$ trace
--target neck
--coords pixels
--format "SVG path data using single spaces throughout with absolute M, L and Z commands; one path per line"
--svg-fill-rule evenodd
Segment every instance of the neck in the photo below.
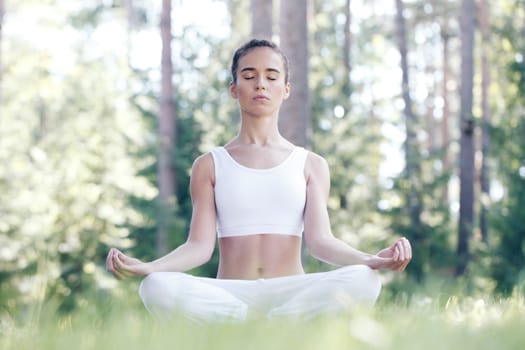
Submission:
M 267 145 L 276 144 L 284 140 L 279 131 L 278 128 L 277 118 L 243 118 L 238 136 L 238 140 L 242 143 L 246 144 Z

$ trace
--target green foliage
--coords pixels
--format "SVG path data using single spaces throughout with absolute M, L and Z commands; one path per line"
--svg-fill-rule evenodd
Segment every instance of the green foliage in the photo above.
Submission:
M 501 47 L 500 56 L 508 62 L 506 66 L 506 74 L 501 74 L 498 78 L 504 88 L 506 108 L 496 120 L 495 125 L 492 129 L 492 139 L 496 147 L 493 148 L 492 155 L 497 161 L 498 176 L 505 189 L 505 194 L 501 201 L 493 204 L 491 208 L 491 223 L 496 234 L 491 265 L 491 275 L 496 281 L 496 291 L 506 294 L 512 293 L 517 288 L 522 287 L 525 279 L 525 228 L 523 224 L 523 218 L 525 214 L 525 138 L 525 117 L 523 113 L 525 97 L 525 66 L 524 62 L 525 42 L 523 35 L 525 12 L 522 1 L 514 1 L 502 18 L 502 30 L 498 32 Z
M 418 281 L 422 281 L 427 276 L 434 274 L 450 274 L 455 264 L 455 257 L 453 252 L 450 232 L 452 231 L 449 208 L 440 200 L 444 186 L 448 184 L 448 176 L 431 175 L 429 181 L 421 183 L 418 192 L 421 208 L 420 222 L 418 226 L 414 226 L 410 220 L 405 197 L 401 197 L 408 192 L 408 181 L 402 176 L 394 180 L 394 185 L 391 192 L 384 197 L 393 202 L 399 204 L 383 211 L 391 218 L 393 232 L 406 237 L 412 242 L 413 250 L 413 259 L 407 268 L 407 273 Z M 436 159 L 432 156 L 425 160 L 420 160 L 421 168 L 428 170 Z
M 14 310 L 35 301 L 53 297 L 60 301 L 59 310 L 68 311 L 78 306 L 82 294 L 93 289 L 111 287 L 102 269 L 108 246 L 126 247 L 131 244 L 125 224 L 139 225 L 143 220 L 142 214 L 129 207 L 128 197 L 151 198 L 156 191 L 143 179 L 136 176 L 136 163 L 128 152 L 141 147 L 143 140 L 140 120 L 130 107 L 123 89 L 126 71 L 116 55 L 97 56 L 91 53 L 89 40 L 78 42 L 76 48 L 67 50 L 69 56 L 57 56 L 46 50 L 33 47 L 15 37 L 6 37 L 8 53 L 5 57 L 6 72 L 3 76 L 2 122 L 0 126 L 0 163 L 7 165 L 0 170 L 1 201 L 2 205 L 0 270 L 2 274 L 2 312 Z M 59 32 L 54 31 L 66 18 L 57 15 L 47 28 L 53 36 Z M 18 15 L 23 17 L 28 10 L 22 7 Z M 20 88 L 20 81 L 31 81 L 24 88 Z M 43 17 L 49 13 L 43 4 Z

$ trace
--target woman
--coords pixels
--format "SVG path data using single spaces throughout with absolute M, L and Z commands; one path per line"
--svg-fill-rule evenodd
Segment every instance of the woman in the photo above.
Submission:
M 404 270 L 412 256 L 410 242 L 403 237 L 377 254 L 368 254 L 355 249 L 332 235 L 327 208 L 329 189 L 329 170 L 325 159 L 287 141 L 278 131 L 278 117 L 281 103 L 289 97 L 288 62 L 281 50 L 271 41 L 253 39 L 239 48 L 233 56 L 230 93 L 238 102 L 241 114 L 241 124 L 239 134 L 223 147 L 218 147 L 196 159 L 193 165 L 190 185 L 193 207 L 191 224 L 187 241 L 169 254 L 151 262 L 144 262 L 130 257 L 115 249 L 111 249 L 107 257 L 107 269 L 119 278 L 134 276 L 147 276 L 141 283 L 139 293 L 147 309 L 158 317 L 168 317 L 179 312 L 194 320 L 244 319 L 250 315 L 312 317 L 320 314 L 344 310 L 346 306 L 358 303 L 375 303 L 381 287 L 375 269 Z M 208 262 L 214 250 L 217 235 L 219 239 L 220 262 L 216 279 L 191 276 L 183 272 Z M 301 246 L 303 237 L 311 256 L 341 268 L 327 272 L 305 274 L 301 262 Z

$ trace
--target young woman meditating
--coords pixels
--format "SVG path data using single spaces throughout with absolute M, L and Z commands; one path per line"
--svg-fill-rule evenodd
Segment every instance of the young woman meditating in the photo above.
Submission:
M 240 129 L 237 136 L 224 146 L 215 148 L 195 160 L 192 169 L 190 186 L 193 208 L 191 223 L 187 241 L 167 255 L 150 262 L 143 262 L 112 248 L 107 255 L 107 269 L 117 277 L 146 276 L 139 287 L 139 294 L 148 311 L 162 319 L 181 313 L 192 320 L 242 320 L 252 316 L 274 317 L 278 316 L 310 318 L 322 314 L 339 312 L 358 303 L 374 304 L 382 286 L 375 270 L 384 269 L 403 271 L 412 257 L 410 242 L 403 238 L 376 254 L 369 254 L 353 248 L 332 234 L 327 208 L 330 183 L 328 166 L 324 158 L 286 140 L 278 130 L 279 109 L 290 93 L 288 59 L 273 42 L 253 39 L 242 46 L 234 54 L 231 69 L 230 95 L 238 100 L 241 116 Z M 184 272 L 208 262 L 214 250 L 217 236 L 219 241 L 220 259 L 217 278 L 195 277 Z M 301 261 L 301 248 L 303 237 L 310 255 L 339 268 L 327 272 L 305 273 Z

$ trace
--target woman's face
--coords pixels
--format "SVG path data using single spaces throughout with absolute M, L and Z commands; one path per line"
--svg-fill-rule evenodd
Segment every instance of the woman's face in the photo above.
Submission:
M 237 75 L 237 83 L 230 83 L 230 90 L 232 97 L 238 99 L 240 107 L 242 113 L 257 116 L 277 116 L 280 106 L 284 100 L 288 98 L 290 89 L 290 84 L 285 82 L 285 76 L 284 65 L 281 56 L 270 48 L 266 47 L 258 47 L 249 52 L 239 60 Z

